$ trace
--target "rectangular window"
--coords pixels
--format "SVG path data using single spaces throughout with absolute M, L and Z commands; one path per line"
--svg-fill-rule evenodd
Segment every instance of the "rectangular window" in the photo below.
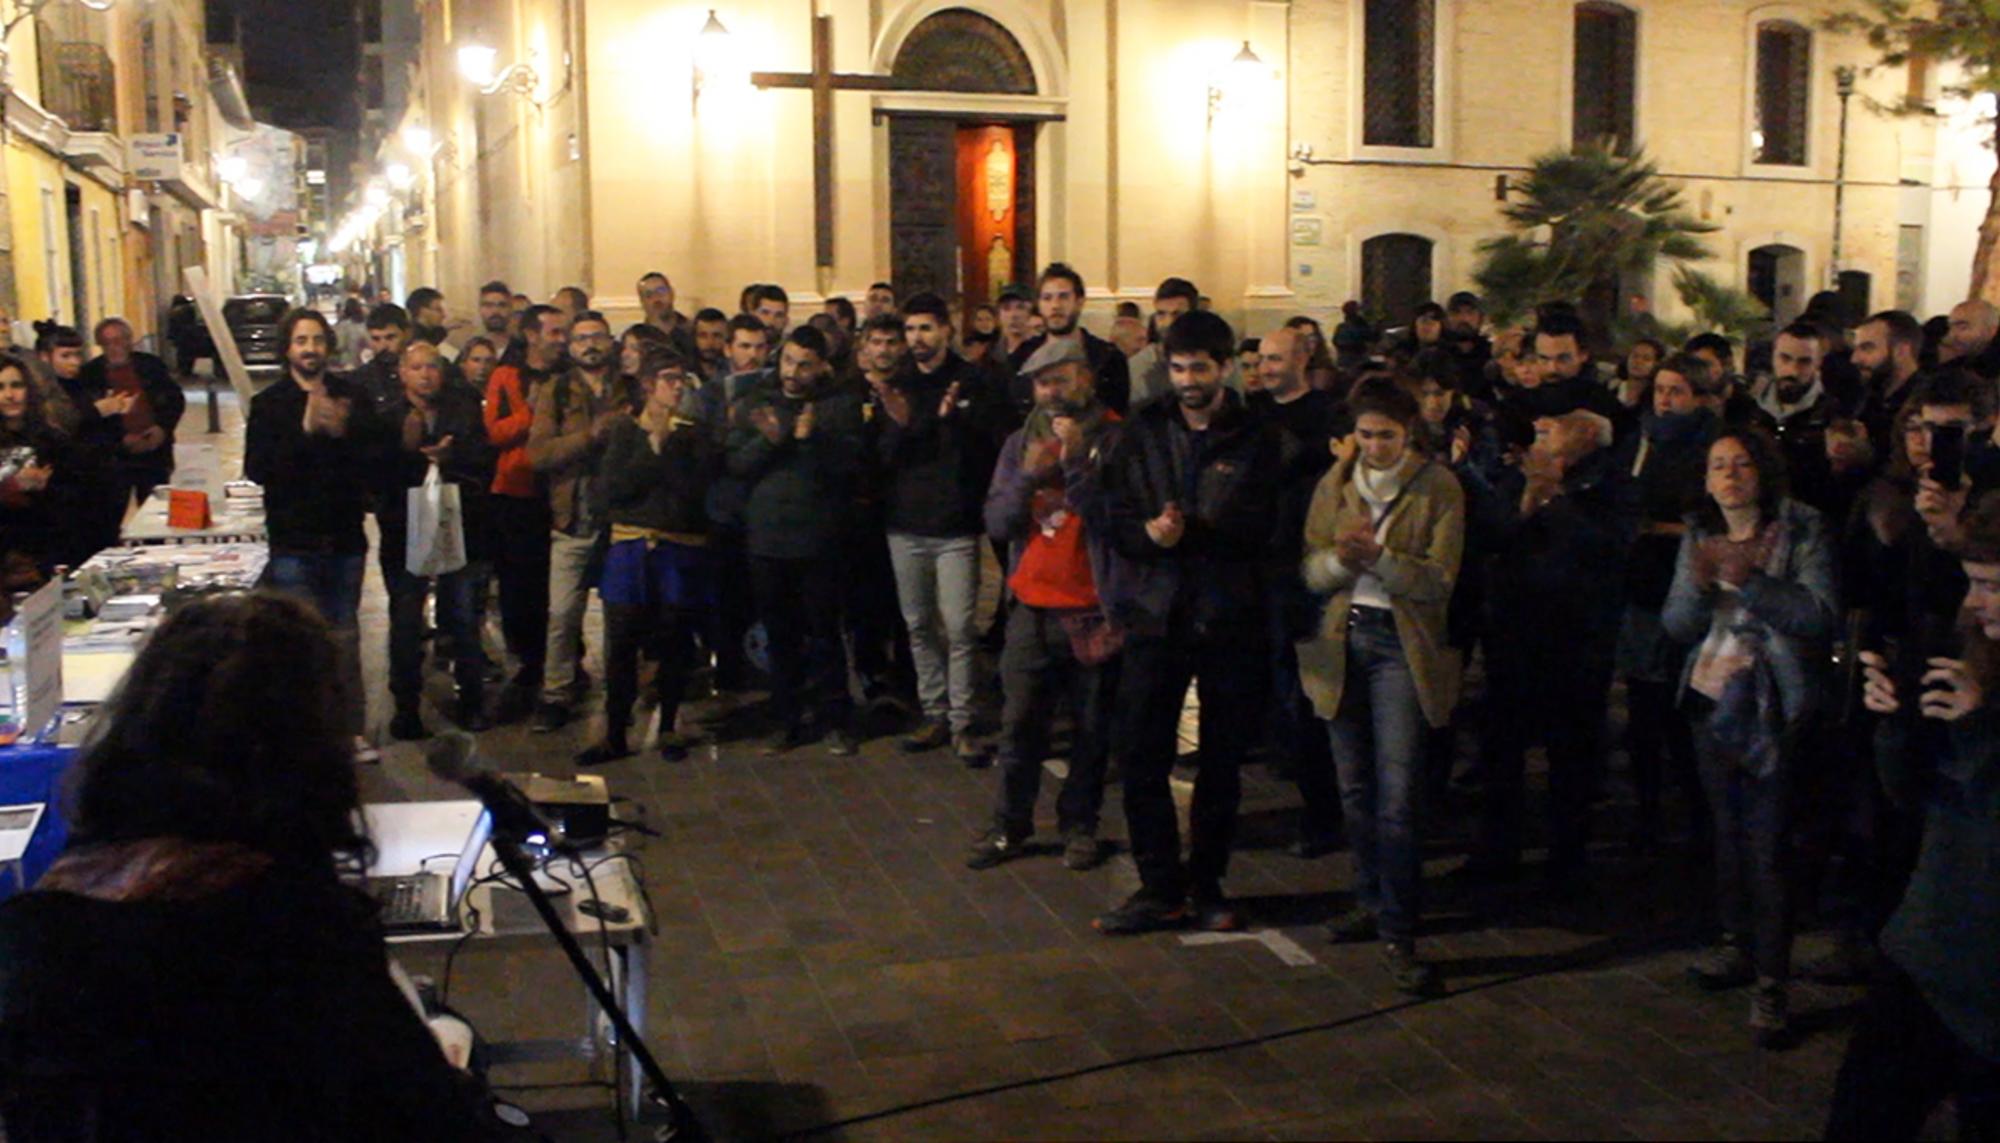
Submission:
M 1364 12 L 1363 141 L 1365 145 L 1423 148 L 1433 147 L 1436 94 L 1436 0 L 1367 0 Z
M 1635 138 L 1636 15 L 1620 4 L 1591 1 L 1577 4 L 1574 14 L 1574 49 L 1572 143 L 1576 148 L 1608 141 L 1614 153 L 1629 153 Z
M 1756 36 L 1756 104 L 1752 143 L 1756 164 L 1803 166 L 1808 162 L 1808 150 L 1811 32 L 1800 25 L 1784 21 L 1771 21 L 1758 24 Z
M 1409 234 L 1387 234 L 1368 239 L 1362 245 L 1362 301 L 1365 312 L 1374 320 L 1389 325 L 1400 325 L 1411 321 L 1417 308 L 1433 299 L 1432 263 L 1434 243 L 1422 236 Z
M 59 319 L 65 316 L 62 307 L 62 272 L 61 229 L 63 224 L 54 189 L 44 186 L 41 190 L 46 306 L 47 315 Z
M 1912 53 L 1906 61 L 1906 103 L 1911 107 L 1929 108 L 1931 104 L 1929 89 L 1930 63 L 1928 56 L 1918 53 Z

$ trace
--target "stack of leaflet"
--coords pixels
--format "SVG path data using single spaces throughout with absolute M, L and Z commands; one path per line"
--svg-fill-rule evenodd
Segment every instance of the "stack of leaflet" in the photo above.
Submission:
M 78 578 L 100 577 L 113 596 L 185 594 L 192 591 L 253 589 L 262 577 L 269 558 L 267 545 L 259 543 L 221 543 L 217 544 L 121 547 L 102 550 L 78 569 Z

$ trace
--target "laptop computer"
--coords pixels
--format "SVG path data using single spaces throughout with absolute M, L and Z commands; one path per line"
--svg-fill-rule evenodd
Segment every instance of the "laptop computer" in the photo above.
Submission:
M 24 856 L 46 808 L 46 802 L 16 805 L 0 806 L 0 863 L 18 861 Z
M 380 920 L 389 935 L 457 931 L 463 927 L 459 908 L 477 873 L 478 864 L 492 832 L 491 812 L 481 810 L 449 876 L 435 872 L 367 877 L 364 889 L 381 904 Z

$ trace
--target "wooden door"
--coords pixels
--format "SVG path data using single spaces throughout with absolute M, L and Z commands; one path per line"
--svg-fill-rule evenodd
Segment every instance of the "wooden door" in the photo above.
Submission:
M 948 120 L 900 115 L 891 119 L 891 280 L 900 299 L 931 291 L 949 300 L 959 293 L 957 254 L 957 219 L 956 124 Z

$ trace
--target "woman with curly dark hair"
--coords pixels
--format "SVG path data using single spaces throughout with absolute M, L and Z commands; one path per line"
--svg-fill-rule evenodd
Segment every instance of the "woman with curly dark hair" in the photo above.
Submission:
M 1818 512 L 1787 497 L 1783 454 L 1770 438 L 1755 428 L 1735 427 L 1722 430 L 1706 448 L 1706 502 L 1689 517 L 1660 619 L 1668 636 L 1694 649 L 1683 669 L 1679 700 L 1693 727 L 1696 757 L 1713 820 L 1717 896 L 1723 938 L 1689 966 L 1690 975 L 1704 988 L 1715 990 L 1753 985 L 1749 1025 L 1759 1046 L 1776 1047 L 1789 1042 L 1788 1001 L 1792 936 L 1791 806 L 1801 766 L 1800 745 L 1825 703 L 1827 667 L 1840 611 L 1835 588 L 1832 544 Z
M 327 626 L 307 605 L 278 594 L 231 594 L 192 602 L 161 625 L 100 717 L 102 731 L 72 769 L 66 791 L 70 846 L 32 891 L 0 905 L 0 1113 L 9 1139 L 234 1140 L 481 1139 L 500 1130 L 477 1083 L 453 1068 L 392 979 L 373 902 L 339 876 L 366 863 L 371 845 L 359 826 L 357 785 L 337 687 L 335 647 Z
M 49 422 L 44 395 L 26 359 L 11 353 L 0 353 L 0 590 L 29 590 L 45 582 L 58 564 L 73 563 L 88 553 L 81 550 L 85 540 L 76 526 L 74 452 L 67 437 Z

